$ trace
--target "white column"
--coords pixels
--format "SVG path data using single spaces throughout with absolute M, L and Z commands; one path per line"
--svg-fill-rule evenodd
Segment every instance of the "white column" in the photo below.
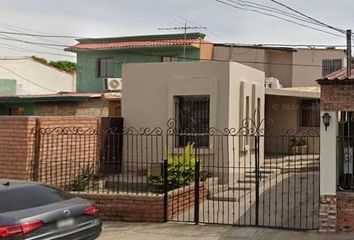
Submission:
M 330 124 L 326 130 L 322 120 L 322 116 L 326 111 L 321 111 L 321 117 L 320 140 L 320 195 L 336 195 L 336 171 L 337 167 L 336 162 L 336 153 L 337 141 L 336 141 L 338 134 L 338 124 L 337 113 L 332 111 L 327 111 L 330 115 L 331 116 L 330 120 Z

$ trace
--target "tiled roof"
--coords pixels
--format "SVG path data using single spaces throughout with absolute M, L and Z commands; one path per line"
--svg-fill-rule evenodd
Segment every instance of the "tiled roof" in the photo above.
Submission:
M 188 33 L 185 40 L 183 34 L 160 35 L 140 36 L 127 37 L 113 38 L 85 39 L 78 39 L 79 43 L 66 49 L 66 50 L 70 51 L 81 50 L 99 50 L 112 49 L 133 48 L 156 47 L 179 46 L 185 45 L 190 46 L 199 47 L 199 44 L 206 42 L 204 39 L 204 35 L 197 33 Z
M 351 70 L 351 73 L 348 77 L 347 74 L 347 70 L 346 68 L 342 68 L 342 69 L 336 71 L 328 75 L 323 77 L 324 78 L 319 79 L 320 81 L 323 80 L 349 80 L 354 80 L 354 69 Z

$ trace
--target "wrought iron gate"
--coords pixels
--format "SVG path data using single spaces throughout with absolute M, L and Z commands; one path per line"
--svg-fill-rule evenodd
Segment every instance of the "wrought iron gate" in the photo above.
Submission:
M 167 204 L 167 217 L 169 221 L 221 224 L 227 224 L 241 226 L 260 226 L 276 228 L 297 229 L 318 229 L 319 189 L 319 135 L 315 130 L 311 129 L 297 131 L 291 130 L 282 130 L 278 132 L 271 128 L 263 129 L 264 121 L 256 123 L 250 119 L 244 119 L 240 129 L 203 129 L 192 127 L 179 126 L 177 122 L 173 120 L 168 123 L 167 144 L 168 158 L 165 162 L 165 179 L 168 184 L 165 193 Z

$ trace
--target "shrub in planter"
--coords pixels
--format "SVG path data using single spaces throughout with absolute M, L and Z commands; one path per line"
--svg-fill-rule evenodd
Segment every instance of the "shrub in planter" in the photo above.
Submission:
M 169 154 L 167 159 L 168 165 L 167 174 L 168 172 L 168 189 L 170 190 L 178 188 L 184 186 L 188 185 L 194 181 L 195 175 L 195 166 L 196 158 L 193 152 L 193 148 L 194 144 L 188 143 L 184 150 L 181 154 Z M 156 191 L 161 192 L 163 189 L 164 184 L 163 181 L 163 177 L 152 176 L 150 170 L 148 176 L 148 177 L 152 191 Z

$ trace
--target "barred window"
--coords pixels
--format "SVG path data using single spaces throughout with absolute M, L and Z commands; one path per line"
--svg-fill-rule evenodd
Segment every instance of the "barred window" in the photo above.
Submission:
M 97 62 L 97 77 L 113 77 L 113 59 L 111 58 L 104 58 L 102 59 L 98 59 Z
M 178 61 L 178 57 L 172 56 L 161 56 L 161 62 L 177 62 Z
M 209 117 L 210 107 L 210 96 L 179 96 L 175 98 L 176 109 L 175 107 L 176 118 L 179 124 L 179 132 L 177 142 L 177 147 L 183 147 L 190 143 L 194 143 L 195 147 L 209 147 L 209 138 L 208 134 L 210 121 Z
M 303 100 L 301 103 L 301 126 L 304 127 L 320 127 L 320 101 L 318 100 Z
M 342 59 L 325 59 L 323 60 L 322 61 L 322 76 L 325 76 L 334 72 L 342 68 Z

